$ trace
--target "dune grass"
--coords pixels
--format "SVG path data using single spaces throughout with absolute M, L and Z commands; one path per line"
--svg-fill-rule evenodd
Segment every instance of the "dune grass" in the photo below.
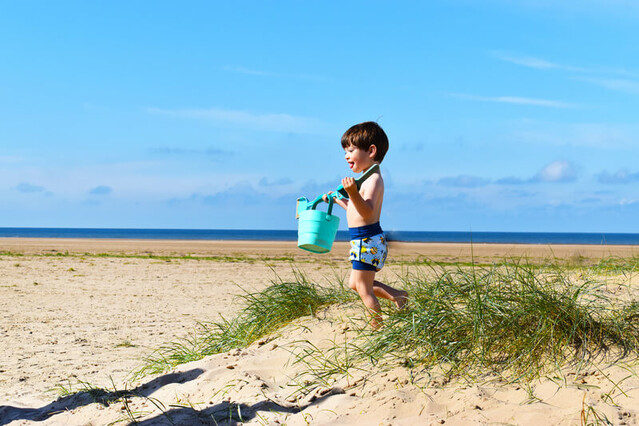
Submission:
M 542 268 L 519 259 L 484 267 L 437 265 L 419 267 L 401 277 L 401 286 L 410 292 L 409 307 L 399 312 L 392 308 L 386 308 L 383 329 L 375 332 L 356 319 L 350 327 L 356 332 L 353 340 L 329 349 L 331 361 L 326 363 L 327 372 L 316 361 L 326 358 L 315 345 L 308 345 L 299 353 L 297 362 L 305 363 L 314 376 L 322 378 L 345 371 L 342 367 L 335 370 L 334 365 L 354 366 L 381 362 L 428 370 L 436 367 L 442 369 L 447 376 L 496 374 L 509 380 L 529 381 L 568 364 L 585 366 L 599 356 L 626 357 L 639 355 L 639 302 L 633 299 L 625 301 L 615 300 L 606 291 L 606 282 L 597 279 L 601 266 L 595 265 L 578 271 L 555 265 Z M 310 315 L 329 305 L 357 300 L 357 296 L 339 280 L 328 287 L 312 284 L 302 273 L 297 272 L 292 282 L 278 280 L 262 292 L 246 293 L 239 297 L 243 307 L 233 319 L 202 325 L 197 335 L 164 346 L 149 357 L 138 375 L 164 371 L 179 364 L 199 359 L 205 356 L 244 347 L 275 332 L 297 318 Z
M 220 321 L 209 323 L 200 323 L 198 331 L 192 335 L 178 341 L 163 346 L 145 359 L 145 365 L 135 373 L 134 377 L 164 371 L 180 364 L 201 359 L 206 356 L 248 346 L 259 339 L 274 333 L 295 319 L 306 316 L 314 316 L 319 309 L 332 304 L 353 300 L 356 296 L 346 288 L 340 279 L 336 285 L 322 286 L 310 282 L 302 272 L 294 270 L 294 280 L 289 282 L 276 278 L 269 287 L 260 292 L 246 292 L 238 297 L 239 303 L 244 306 L 235 317 L 229 320 L 222 317 Z
M 554 367 L 572 363 L 585 363 L 602 354 L 623 357 L 639 352 L 639 304 L 634 301 L 622 303 L 605 295 L 602 283 L 592 280 L 583 281 L 557 267 L 541 270 L 522 262 L 505 266 L 482 268 L 433 268 L 428 274 L 404 276 L 404 285 L 411 292 L 411 308 L 403 312 L 389 315 L 383 330 L 377 333 L 361 330 L 362 341 L 358 344 L 361 356 L 369 359 L 394 359 L 409 367 L 418 366 L 430 367 L 446 365 L 450 374 L 467 374 L 506 373 L 513 378 L 534 379 Z

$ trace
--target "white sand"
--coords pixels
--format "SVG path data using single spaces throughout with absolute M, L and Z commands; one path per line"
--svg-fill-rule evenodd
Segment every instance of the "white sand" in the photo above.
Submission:
M 2 349 L 0 357 L 0 424 L 41 424 L 100 425 L 129 419 L 123 400 L 113 397 L 109 407 L 94 402 L 85 394 L 61 398 L 48 390 L 60 385 L 80 390 L 79 380 L 109 390 L 135 389 L 146 397 L 129 398 L 128 408 L 135 413 L 147 412 L 143 424 L 170 424 L 155 404 L 162 405 L 176 424 L 213 424 L 211 414 L 219 421 L 231 410 L 233 419 L 238 420 L 237 407 L 247 424 L 390 424 L 395 425 L 448 424 L 580 424 L 582 415 L 588 415 L 587 421 L 594 422 L 596 414 L 605 415 L 615 424 L 636 424 L 639 405 L 639 379 L 623 365 L 599 365 L 579 374 L 564 370 L 562 379 L 543 379 L 530 392 L 515 385 L 507 385 L 486 379 L 485 383 L 445 383 L 421 374 L 412 378 L 408 369 L 396 368 L 387 371 L 372 367 L 339 381 L 330 389 L 319 388 L 295 401 L 293 379 L 302 367 L 291 363 L 291 354 L 303 339 L 323 347 L 348 338 L 343 325 L 362 312 L 345 312 L 335 307 L 319 319 L 306 318 L 296 322 L 271 341 L 181 366 L 174 372 L 146 377 L 134 383 L 127 380 L 130 372 L 141 365 L 141 358 L 161 345 L 186 336 L 201 321 L 213 321 L 238 311 L 234 296 L 244 290 L 261 290 L 278 274 L 285 279 L 291 278 L 293 264 L 305 271 L 314 281 L 348 273 L 338 245 L 331 254 L 317 257 L 301 253 L 288 243 L 122 241 L 118 240 L 48 240 L 0 239 L 0 250 L 14 253 L 0 256 L 0 293 Z M 580 262 L 610 255 L 633 256 L 638 247 L 474 245 L 473 256 L 488 260 L 506 256 L 528 256 L 539 260 L 554 254 Z M 408 260 L 421 256 L 462 261 L 470 256 L 469 245 L 427 244 L 423 245 L 395 244 L 391 257 Z M 241 261 L 170 260 L 80 256 L 40 256 L 56 252 L 80 253 L 141 253 L 243 257 Z M 403 266 L 390 263 L 383 277 L 392 282 Z M 295 262 L 273 259 L 284 256 L 295 257 Z

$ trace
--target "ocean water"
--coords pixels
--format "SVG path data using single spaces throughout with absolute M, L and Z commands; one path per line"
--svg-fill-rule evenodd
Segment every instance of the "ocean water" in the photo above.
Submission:
M 59 238 L 100 238 L 123 239 L 164 239 L 187 240 L 250 240 L 273 241 L 295 241 L 297 237 L 297 230 L 225 230 L 173 229 L 124 229 L 102 228 L 8 228 L 0 228 L 0 237 Z M 472 232 L 390 231 L 386 230 L 387 238 L 391 241 L 416 242 L 451 242 L 541 244 L 635 245 L 639 245 L 639 233 L 560 233 L 538 232 Z M 347 241 L 349 237 L 347 231 L 338 231 L 337 241 Z

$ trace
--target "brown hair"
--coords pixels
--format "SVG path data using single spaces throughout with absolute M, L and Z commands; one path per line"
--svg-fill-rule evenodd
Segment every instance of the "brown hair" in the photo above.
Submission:
M 381 163 L 385 155 L 388 150 L 389 144 L 387 136 L 383 129 L 376 123 L 370 121 L 354 125 L 346 131 L 342 137 L 341 142 L 342 147 L 346 148 L 350 146 L 354 146 L 360 149 L 368 151 L 371 145 L 376 145 L 376 153 L 374 160 Z

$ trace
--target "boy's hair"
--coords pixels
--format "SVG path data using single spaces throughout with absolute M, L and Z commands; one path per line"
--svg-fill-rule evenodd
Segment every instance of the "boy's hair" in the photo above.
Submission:
M 388 150 L 389 144 L 387 136 L 383 129 L 376 123 L 370 121 L 354 125 L 345 132 L 341 140 L 341 144 L 344 149 L 350 146 L 354 146 L 360 149 L 367 151 L 371 145 L 375 145 L 377 151 L 374 160 L 381 163 L 385 155 Z

